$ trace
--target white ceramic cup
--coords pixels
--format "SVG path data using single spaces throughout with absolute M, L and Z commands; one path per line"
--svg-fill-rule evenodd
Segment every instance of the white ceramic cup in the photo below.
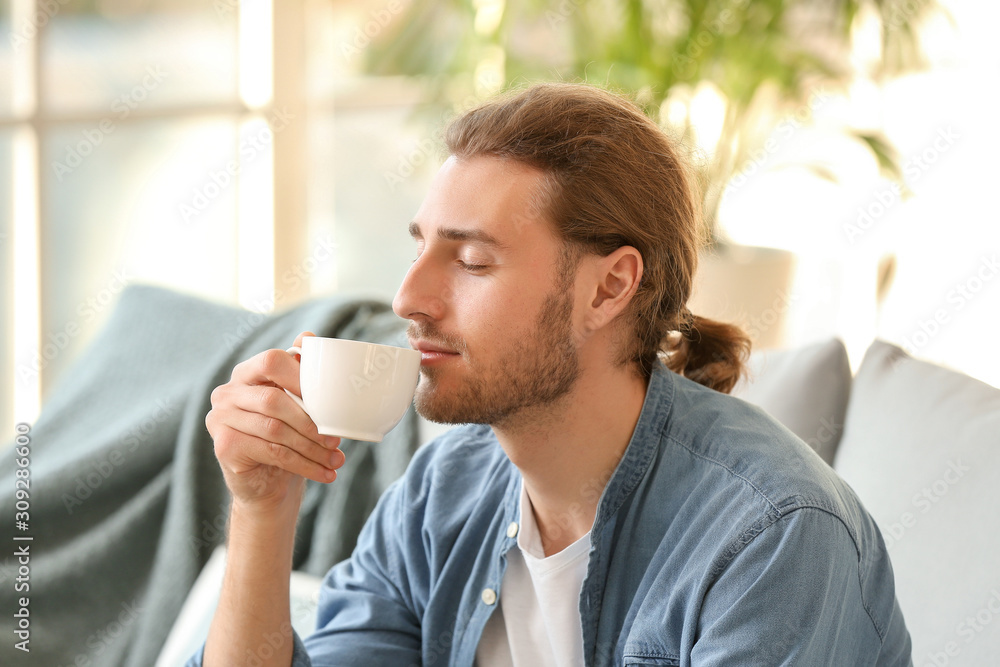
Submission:
M 301 345 L 289 348 L 288 353 L 301 355 L 300 372 L 301 398 L 286 389 L 286 391 L 317 425 L 320 434 L 378 443 L 399 422 L 413 398 L 419 375 L 421 353 L 413 349 L 349 340 L 309 336 L 304 338 Z

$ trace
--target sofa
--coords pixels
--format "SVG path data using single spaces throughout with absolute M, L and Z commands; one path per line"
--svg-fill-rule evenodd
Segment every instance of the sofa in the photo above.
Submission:
M 894 345 L 874 340 L 853 377 L 845 346 L 834 339 L 789 350 L 753 352 L 748 377 L 733 390 L 734 395 L 764 408 L 808 444 L 856 490 L 880 526 L 894 566 L 898 596 L 913 642 L 913 660 L 916 667 L 1000 665 L 1000 522 L 996 485 L 1000 485 L 1000 390 L 958 373 L 912 357 Z M 175 634 L 160 667 L 167 667 L 201 641 L 221 581 L 223 554 L 221 548 L 186 607 L 188 626 Z M 313 624 L 320 579 L 293 573 L 292 613 L 297 629 L 306 631 Z M 421 442 L 425 442 L 443 430 L 441 426 L 420 420 Z
M 893 564 L 898 599 L 913 641 L 913 663 L 918 667 L 1000 665 L 1000 494 L 1000 390 L 957 372 L 912 357 L 899 347 L 877 340 L 871 344 L 852 378 L 843 344 L 834 340 L 793 350 L 754 353 L 751 378 L 737 387 L 733 393 L 766 409 L 809 444 L 853 487 L 880 527 Z
M 125 290 L 108 324 L 52 393 L 32 429 L 33 521 L 40 526 L 32 570 L 33 632 L 47 663 L 121 666 L 180 665 L 204 639 L 221 582 L 226 505 L 225 490 L 203 422 L 211 389 L 225 380 L 234 364 L 265 348 L 286 346 L 298 331 L 402 344 L 402 324 L 384 304 L 341 297 L 319 300 L 267 317 L 156 288 L 134 285 Z M 854 375 L 842 342 L 833 339 L 793 349 L 753 352 L 748 378 L 734 389 L 734 395 L 764 408 L 807 443 L 855 489 L 882 529 L 895 570 L 897 594 L 913 639 L 914 665 L 997 665 L 1000 654 L 1000 529 L 994 485 L 1000 482 L 1000 390 L 917 358 L 886 342 L 873 341 Z M 298 534 L 292 586 L 293 625 L 306 633 L 314 622 L 320 576 L 345 553 L 381 491 L 400 474 L 412 452 L 444 429 L 409 414 L 379 446 L 344 441 L 349 463 L 335 485 L 308 487 Z M 0 497 L 0 510 L 12 516 L 13 495 Z M 14 574 L 9 557 L 0 570 L 0 581 Z M 0 478 L 14 475 L 9 461 L 0 461 Z

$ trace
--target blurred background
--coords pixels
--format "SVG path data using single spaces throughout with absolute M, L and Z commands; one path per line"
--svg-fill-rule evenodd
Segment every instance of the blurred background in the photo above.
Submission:
M 699 0 L 616 1 L 446 0 L 0 0 L 0 378 L 0 432 L 13 435 L 13 422 L 33 422 L 46 395 L 106 319 L 126 283 L 153 283 L 265 313 L 336 291 L 391 299 L 414 254 L 406 227 L 443 155 L 439 133 L 449 117 L 500 91 L 542 80 L 586 81 L 625 92 L 682 142 L 701 175 L 708 241 L 691 309 L 698 313 L 740 319 L 762 347 L 796 345 L 836 335 L 847 343 L 855 368 L 874 336 L 1000 387 L 1000 354 L 992 347 L 1000 320 L 1000 222 L 994 198 L 1000 142 L 993 91 L 1000 70 L 999 5 L 975 0 Z

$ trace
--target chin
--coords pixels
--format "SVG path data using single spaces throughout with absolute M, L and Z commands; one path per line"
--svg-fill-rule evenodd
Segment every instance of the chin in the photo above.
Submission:
M 444 388 L 438 383 L 428 386 L 418 386 L 414 401 L 414 406 L 418 414 L 429 421 L 442 424 L 488 423 L 482 419 L 486 416 L 483 410 L 482 401 L 470 397 L 467 392 L 459 391 L 455 388 Z
M 417 401 L 415 404 L 415 408 L 418 414 L 428 421 L 440 424 L 461 424 L 470 423 L 469 420 L 461 418 L 460 414 L 450 408 L 452 406 L 441 406 L 440 404 Z
M 456 424 L 465 423 L 452 418 L 456 410 L 448 401 L 442 399 L 439 386 L 428 387 L 426 379 L 422 377 L 414 399 L 414 407 L 419 415 L 432 422 L 444 424 Z

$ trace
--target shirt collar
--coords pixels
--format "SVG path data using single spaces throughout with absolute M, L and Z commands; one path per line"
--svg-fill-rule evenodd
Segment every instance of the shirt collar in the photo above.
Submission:
M 627 498 L 634 490 L 646 473 L 658 449 L 662 435 L 665 431 L 673 403 L 675 388 L 674 374 L 664 366 L 662 362 L 657 361 L 653 367 L 642 409 L 631 439 L 614 472 L 605 487 L 599 501 L 592 532 L 597 533 L 613 518 Z
M 665 432 L 675 393 L 674 373 L 657 360 L 653 367 L 642 409 L 631 439 L 622 457 L 600 495 L 596 516 L 590 532 L 591 536 L 596 536 L 613 518 L 646 473 L 657 451 L 662 434 Z M 501 511 L 505 526 L 521 520 L 520 507 L 522 480 L 519 469 L 505 457 L 510 474 Z M 517 548 L 517 539 L 501 533 L 497 539 L 497 549 L 502 556 L 511 548 Z

